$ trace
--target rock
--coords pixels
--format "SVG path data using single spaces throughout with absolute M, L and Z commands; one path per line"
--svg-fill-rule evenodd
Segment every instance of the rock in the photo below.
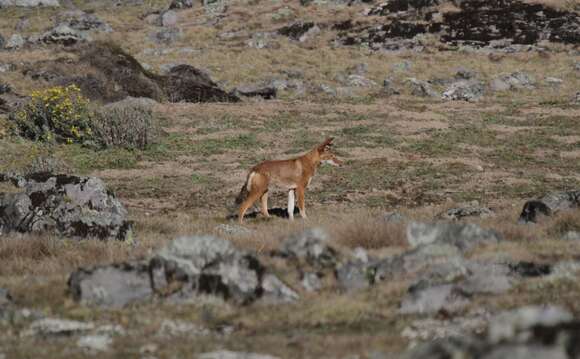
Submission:
M 50 318 L 35 320 L 30 326 L 28 330 L 23 333 L 23 335 L 52 336 L 68 336 L 92 330 L 95 328 L 94 324 L 71 320 L 67 320 Z
M 261 286 L 263 292 L 261 298 L 261 302 L 271 303 L 275 304 L 282 303 L 289 303 L 297 301 L 299 299 L 299 295 L 295 291 L 290 288 L 279 279 L 275 276 L 271 274 L 266 274 L 262 280 Z
M 347 292 L 360 290 L 368 288 L 374 284 L 375 278 L 375 269 L 364 262 L 356 261 L 350 261 L 336 269 L 335 275 L 340 289 Z
M 133 263 L 128 263 L 116 264 L 91 268 L 82 268 L 77 270 L 70 275 L 68 282 L 68 286 L 74 300 L 86 305 L 91 305 L 114 308 L 119 308 L 131 303 L 142 302 L 150 299 L 153 294 L 150 281 L 149 272 L 149 267 L 146 263 L 138 262 Z
M 578 231 L 567 231 L 561 238 L 562 240 L 571 241 L 580 241 L 580 232 Z
M 39 6 L 46 7 L 59 7 L 60 5 L 58 0 L 0 0 L 0 8 L 11 7 L 41 7 Z
M 346 77 L 345 83 L 347 86 L 354 87 L 368 87 L 377 86 L 376 82 L 372 81 L 361 75 L 351 74 Z
M 352 254 L 354 259 L 362 263 L 368 263 L 369 261 L 369 257 L 367 252 L 364 248 L 360 247 L 356 247 L 353 251 L 353 253 Z
M 190 8 L 194 7 L 193 6 L 193 0 L 172 0 L 172 1 L 169 6 L 169 9 L 174 10 Z
M 4 37 L 0 34 L 0 50 L 4 48 L 5 46 L 6 41 Z
M 460 220 L 466 217 L 477 217 L 484 218 L 496 215 L 491 208 L 485 207 L 468 206 L 466 207 L 462 207 L 452 208 L 436 216 L 436 218 L 448 220 Z
M 408 219 L 405 215 L 404 215 L 399 212 L 395 211 L 391 212 L 386 212 L 383 216 L 384 221 L 390 223 L 401 223 L 409 220 Z
M 412 68 L 412 64 L 410 61 L 406 60 L 403 61 L 392 65 L 391 64 L 391 69 L 392 67 L 393 71 L 403 72 L 408 71 Z
M 239 98 L 235 94 L 231 94 L 224 91 L 214 82 L 210 78 L 206 73 L 189 65 L 183 65 L 173 66 L 162 83 L 167 96 L 171 102 L 210 102 L 214 101 L 229 102 L 238 102 Z
M 317 27 L 313 22 L 296 22 L 278 29 L 278 34 L 289 37 L 294 40 L 298 41 L 310 30 Z M 320 31 L 320 29 L 317 30 Z
M 58 14 L 55 19 L 55 26 L 57 28 L 61 25 L 65 25 L 72 29 L 79 31 L 90 31 L 111 32 L 112 30 L 111 26 L 93 14 L 90 14 L 80 10 L 72 10 L 70 11 L 66 11 Z
M 0 307 L 5 306 L 12 303 L 13 301 L 11 294 L 5 289 L 4 288 L 0 288 Z
M 512 274 L 525 278 L 545 276 L 552 274 L 553 266 L 549 264 L 540 264 L 532 262 L 521 261 L 514 263 L 509 263 L 508 266 Z
M 272 20 L 276 22 L 286 21 L 294 17 L 295 13 L 293 9 L 289 7 L 286 7 L 288 6 L 277 9 L 271 16 Z
M 26 42 L 24 38 L 19 34 L 13 34 L 8 40 L 4 46 L 4 48 L 11 50 L 13 50 L 21 48 L 25 45 Z
M 307 272 L 302 275 L 301 283 L 304 289 L 309 292 L 316 292 L 323 288 L 322 287 L 323 285 L 321 280 L 321 276 L 319 273 L 315 273 Z
M 197 358 L 200 359 L 280 359 L 273 356 L 261 354 L 241 352 L 236 352 L 224 350 L 220 350 L 222 351 L 217 351 L 200 354 Z
M 168 27 L 163 29 L 152 32 L 149 37 L 153 42 L 159 45 L 163 45 L 167 46 L 172 44 L 183 37 L 182 31 L 176 27 Z
M 100 352 L 104 352 L 109 350 L 111 345 L 113 341 L 112 338 L 106 335 L 86 335 L 88 336 L 83 336 L 79 338 L 77 342 L 77 346 L 83 349 L 91 351 Z
M 435 243 L 438 244 L 448 244 L 456 247 L 463 252 L 468 251 L 481 244 L 496 244 L 502 240 L 500 234 L 493 230 L 485 230 L 474 224 L 452 223 L 441 222 L 435 223 L 426 223 L 410 222 L 407 227 L 407 239 L 411 247 L 417 247 L 422 245 Z
M 519 218 L 519 223 L 523 223 L 536 222 L 538 218 L 538 215 L 544 215 L 549 216 L 559 212 L 578 208 L 580 204 L 580 191 L 569 191 L 565 192 L 553 192 L 548 194 L 537 200 L 532 200 L 525 203 Z
M 152 284 L 154 289 L 157 293 L 163 293 L 170 289 L 173 281 L 182 282 L 179 290 L 169 295 L 177 298 L 193 294 L 210 294 L 241 304 L 249 303 L 263 296 L 270 298 L 275 297 L 281 301 L 292 300 L 291 289 L 286 287 L 270 275 L 264 274 L 265 269 L 255 257 L 235 249 L 230 242 L 214 237 L 182 237 L 173 241 L 159 252 L 151 261 Z
M 72 28 L 68 25 L 63 23 L 57 26 L 51 30 L 45 33 L 40 37 L 40 41 L 47 43 L 61 44 L 67 46 L 73 45 L 85 41 L 90 41 L 91 39 L 89 35 L 86 32 L 77 30 Z
M 191 336 L 206 336 L 211 334 L 210 330 L 189 322 L 183 321 L 177 321 L 166 319 L 164 319 L 161 324 L 158 335 L 164 337 Z
M 46 172 L 25 176 L 23 185 L 25 192 L 0 194 L 0 224 L 6 231 L 29 232 L 52 232 L 63 236 L 72 237 L 127 240 L 132 240 L 131 222 L 127 221 L 127 212 L 124 207 L 106 187 L 102 181 L 95 177 L 82 177 L 66 175 L 53 175 Z
M 5 93 L 9 93 L 13 90 L 12 89 L 8 84 L 4 84 L 0 83 L 0 95 L 7 94 Z
M 253 34 L 250 40 L 248 40 L 247 45 L 248 47 L 253 48 L 259 49 L 274 48 L 278 45 L 273 41 L 276 37 L 276 33 L 268 32 L 259 32 L 254 34 Z
M 497 316 L 492 320 L 488 329 L 488 340 L 492 343 L 508 340 L 524 341 L 529 338 L 526 332 L 534 327 L 541 326 L 547 327 L 571 322 L 574 318 L 572 314 L 567 310 L 560 307 L 550 306 L 543 307 L 539 306 L 527 306 L 508 312 L 503 313 Z
M 563 82 L 563 80 L 558 78 L 552 77 L 546 77 L 544 80 L 547 85 L 554 87 L 559 87 Z
M 506 75 L 503 75 L 492 80 L 490 87 L 492 91 L 503 91 L 512 90 L 531 89 L 535 89 L 535 79 L 530 75 L 521 71 Z
M 413 96 L 426 97 L 439 97 L 440 95 L 433 89 L 429 83 L 424 81 L 418 80 L 414 78 L 409 78 L 407 81 L 408 86 L 410 87 L 411 93 Z
M 399 95 L 400 91 L 396 88 L 394 86 L 393 82 L 390 78 L 386 78 L 383 82 L 383 86 L 382 93 L 386 95 L 387 96 Z
M 461 67 L 459 68 L 458 68 L 454 77 L 457 80 L 471 80 L 476 78 L 477 76 L 476 72 L 472 70 Z
M 338 257 L 336 250 L 327 244 L 328 240 L 328 236 L 324 230 L 317 228 L 309 229 L 303 232 L 295 234 L 284 240 L 279 250 L 274 254 L 287 258 L 303 261 L 315 267 L 322 268 L 332 268 L 336 264 Z
M 487 314 L 479 314 L 462 317 L 457 317 L 443 320 L 430 318 L 416 320 L 403 330 L 401 336 L 411 341 L 411 343 L 437 340 L 449 338 L 465 338 L 473 334 L 482 334 L 487 327 L 488 321 Z
M 159 17 L 159 21 L 161 26 L 166 27 L 175 27 L 177 24 L 178 19 L 177 14 L 175 11 L 171 10 L 167 10 L 162 13 Z
M 482 97 L 484 93 L 484 85 L 481 81 L 466 80 L 462 80 L 453 83 L 445 90 L 442 96 L 443 99 L 448 100 L 476 101 Z
M 149 262 L 121 263 L 87 269 L 80 269 L 70 275 L 68 285 L 74 299 L 83 303 L 109 307 L 121 307 L 127 304 L 147 300 L 154 296 L 173 301 L 187 300 L 195 295 L 207 295 L 214 296 L 240 304 L 246 304 L 261 298 L 266 302 L 289 302 L 297 299 L 298 295 L 272 274 L 265 273 L 265 269 L 255 257 L 236 249 L 229 241 L 209 236 L 200 237 L 182 237 L 175 239 L 153 256 Z
M 572 98 L 572 102 L 576 104 L 580 104 L 580 91 L 578 91 Z
M 240 96 L 249 97 L 260 97 L 264 99 L 272 99 L 276 98 L 277 92 L 276 88 L 270 85 L 259 85 L 255 84 L 253 85 L 243 85 L 238 87 L 233 91 L 236 95 Z
M 399 312 L 403 314 L 429 314 L 436 313 L 442 310 L 449 312 L 455 312 L 465 307 L 469 302 L 467 295 L 454 285 L 450 284 L 427 287 L 422 285 L 418 286 L 414 286 L 409 289 L 409 293 L 404 297 L 400 307 Z

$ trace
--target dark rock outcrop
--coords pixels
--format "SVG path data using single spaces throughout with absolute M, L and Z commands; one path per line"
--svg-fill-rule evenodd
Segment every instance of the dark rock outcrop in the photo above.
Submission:
M 442 2 L 437 0 L 398 0 L 379 3 L 366 12 L 371 16 L 381 16 L 373 25 L 348 23 L 336 25 L 336 29 L 341 30 L 337 40 L 342 45 L 363 45 L 374 49 L 397 50 L 405 48 L 421 49 L 422 45 L 415 39 L 417 35 L 431 34 L 437 37 L 441 43 L 451 46 L 459 46 L 466 45 L 478 47 L 486 46 L 495 47 L 505 47 L 515 45 L 533 45 L 543 40 L 562 43 L 575 44 L 580 43 L 580 17 L 577 12 L 558 9 L 538 3 L 530 3 L 519 0 L 478 0 L 452 1 L 459 11 L 440 12 L 437 6 Z
M 7 232 L 13 231 L 22 232 L 52 232 L 64 236 L 71 237 L 127 240 L 131 238 L 131 224 L 127 219 L 127 212 L 124 207 L 106 187 L 102 181 L 95 177 L 82 177 L 67 175 L 53 175 L 49 173 L 36 173 L 24 177 L 3 175 L 1 180 L 9 180 L 18 186 L 23 188 L 25 192 L 0 194 L 0 232 Z
M 82 268 L 71 274 L 68 285 L 74 299 L 86 304 L 110 307 L 118 307 L 155 298 L 172 301 L 187 300 L 197 295 L 211 295 L 239 304 L 248 304 L 259 299 L 265 302 L 290 302 L 298 299 L 298 295 L 272 274 L 267 273 L 266 268 L 252 255 L 236 249 L 229 241 L 209 236 L 183 237 L 175 239 L 153 256 L 149 261 L 134 263 L 123 263 L 86 269 Z
M 539 216 L 542 215 L 549 216 L 560 211 L 575 209 L 580 206 L 580 191 L 570 191 L 566 192 L 556 192 L 550 193 L 539 199 L 535 200 L 530 200 L 525 203 L 519 218 L 519 223 L 532 223 L 536 222 Z

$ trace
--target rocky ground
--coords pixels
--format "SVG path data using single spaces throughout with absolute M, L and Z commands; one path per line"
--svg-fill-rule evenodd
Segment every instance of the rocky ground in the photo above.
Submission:
M 580 6 L 574 0 L 494 1 L 346 1 L 226 0 L 194 2 L 189 0 L 141 1 L 0 0 L 0 336 L 0 358 L 40 357 L 239 358 L 577 358 L 579 338 L 580 205 Z M 346 164 L 341 168 L 321 167 L 305 196 L 309 220 L 251 216 L 243 227 L 228 219 L 229 209 L 250 167 L 264 159 L 289 157 L 305 151 L 329 136 L 335 137 L 335 151 Z M 118 137 L 110 136 L 100 146 L 90 141 L 44 141 L 42 135 L 19 132 L 15 119 L 37 90 L 75 84 L 97 114 L 115 113 L 125 120 Z M 285 192 L 270 194 L 272 213 L 284 215 Z M 152 128 L 141 137 L 142 123 Z

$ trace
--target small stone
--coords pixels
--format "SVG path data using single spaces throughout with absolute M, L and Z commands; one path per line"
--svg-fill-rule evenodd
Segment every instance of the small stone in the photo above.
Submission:
M 307 272 L 309 273 L 304 273 L 302 278 L 301 283 L 304 289 L 309 292 L 315 292 L 319 291 L 322 287 L 322 282 L 318 273 L 313 273 Z
M 83 336 L 79 338 L 77 342 L 77 346 L 83 349 L 91 351 L 101 352 L 108 351 L 113 341 L 112 338 L 106 335 L 86 335 L 88 336 Z
M 84 332 L 94 329 L 94 324 L 76 321 L 50 318 L 46 318 L 44 319 L 36 320 L 31 324 L 29 328 L 24 334 L 25 335 L 53 336 L 68 335 Z
M 7 49 L 12 50 L 18 49 L 24 46 L 25 44 L 25 39 L 19 34 L 13 34 L 8 40 L 5 45 L 4 47 Z
M 411 93 L 413 96 L 426 97 L 440 97 L 439 93 L 434 90 L 428 82 L 422 81 L 415 78 L 408 78 L 407 83 L 411 89 Z

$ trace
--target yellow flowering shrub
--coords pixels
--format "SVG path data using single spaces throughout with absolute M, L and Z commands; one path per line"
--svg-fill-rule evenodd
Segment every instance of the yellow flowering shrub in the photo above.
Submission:
M 59 86 L 32 92 L 30 101 L 10 116 L 16 123 L 20 134 L 33 140 L 62 142 L 67 143 L 82 143 L 92 138 L 89 114 L 89 101 L 82 96 L 79 88 L 75 84 L 64 87 Z

